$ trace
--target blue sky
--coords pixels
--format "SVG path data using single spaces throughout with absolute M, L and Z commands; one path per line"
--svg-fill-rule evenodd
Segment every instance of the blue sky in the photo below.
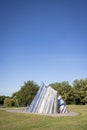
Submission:
M 87 1 L 85 0 L 29 0 L 0 0 L 0 95 L 10 95 L 14 92 L 19 90 L 23 83 L 29 80 L 34 80 L 39 86 L 42 80 L 47 86 L 50 83 L 68 81 L 71 83 L 76 79 L 82 79 L 87 78 Z

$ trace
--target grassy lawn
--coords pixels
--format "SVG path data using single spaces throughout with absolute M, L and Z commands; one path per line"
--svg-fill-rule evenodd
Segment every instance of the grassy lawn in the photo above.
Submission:
M 0 110 L 0 130 L 87 130 L 87 105 L 85 106 L 77 106 L 73 105 L 69 106 L 69 108 L 70 111 L 78 112 L 79 114 L 78 116 L 74 116 L 70 117 L 72 116 L 64 117 L 52 117 L 39 115 L 35 115 L 23 113 L 13 113 L 7 112 L 4 110 Z

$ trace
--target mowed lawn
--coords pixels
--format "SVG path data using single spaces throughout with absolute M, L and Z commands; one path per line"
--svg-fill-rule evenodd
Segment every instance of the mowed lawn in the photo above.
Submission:
M 69 106 L 69 110 L 72 111 L 77 112 L 80 114 L 77 116 L 59 117 L 53 117 L 40 115 L 36 115 L 23 113 L 13 113 L 7 112 L 4 110 L 0 110 L 0 130 L 87 130 L 87 105 L 82 106 L 76 105 L 78 106 L 74 105 L 70 105 L 72 106 Z

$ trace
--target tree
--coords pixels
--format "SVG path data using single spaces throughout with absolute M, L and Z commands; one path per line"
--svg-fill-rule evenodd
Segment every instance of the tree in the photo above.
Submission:
M 73 99 L 73 91 L 70 84 L 67 82 L 69 81 L 65 82 L 66 81 L 59 83 L 58 82 L 50 84 L 50 86 L 54 88 L 58 93 L 58 94 L 62 96 L 62 98 L 67 102 L 65 103 L 71 104 Z
M 77 79 L 74 81 L 72 86 L 67 82 L 69 81 L 65 81 L 60 83 L 56 82 L 57 83 L 51 83 L 50 86 L 55 89 L 58 93 L 60 95 L 61 95 L 64 100 L 67 104 L 87 104 L 87 77 L 86 79 L 82 80 L 84 79 L 77 80 Z M 14 93 L 13 93 L 12 97 L 15 101 L 15 105 L 18 106 L 26 106 L 31 104 L 29 103 L 31 103 L 39 88 L 39 87 L 36 83 L 32 81 L 27 81 L 29 82 L 25 82 L 23 86 L 22 86 L 20 90 Z
M 16 96 L 16 106 L 18 101 L 18 105 L 21 106 L 25 106 L 30 105 L 30 104 L 32 101 L 37 92 L 39 87 L 36 83 L 32 81 L 27 81 L 29 82 L 25 82 L 23 86 L 22 86 L 20 90 L 12 95 L 12 98 L 15 98 Z
M 78 104 L 86 104 L 87 102 L 86 98 L 87 100 L 87 79 L 83 79 L 85 80 L 81 79 L 79 80 L 75 80 L 73 83 L 73 88 L 76 93 L 77 96 L 75 96 L 75 103 Z
M 5 98 L 4 103 L 4 107 L 11 107 L 15 106 L 15 100 L 11 98 Z
M 4 103 L 5 96 L 0 96 L 0 105 L 3 105 Z

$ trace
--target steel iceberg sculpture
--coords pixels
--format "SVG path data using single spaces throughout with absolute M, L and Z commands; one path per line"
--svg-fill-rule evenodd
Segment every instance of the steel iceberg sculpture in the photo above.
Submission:
M 52 88 L 50 86 L 46 86 L 43 84 L 42 84 L 39 89 L 35 97 L 30 105 L 26 110 L 26 112 L 39 113 L 45 114 L 49 114 L 64 113 L 68 113 L 68 110 L 66 104 L 63 100 L 60 95 L 57 94 L 57 91 L 56 91 Z

